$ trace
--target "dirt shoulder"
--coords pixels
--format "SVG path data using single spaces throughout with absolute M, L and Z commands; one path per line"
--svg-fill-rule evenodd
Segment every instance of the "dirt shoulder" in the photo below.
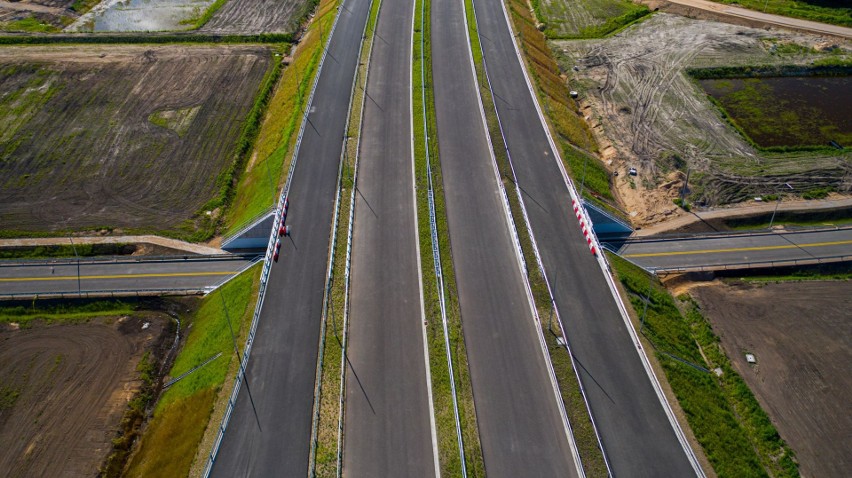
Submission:
M 0 405 L 0 467 L 11 477 L 36 476 L 57 476 L 86 477 L 96 475 L 99 467 L 112 450 L 112 441 L 129 401 L 140 386 L 136 367 L 145 351 L 164 346 L 163 336 L 168 328 L 168 317 L 158 312 L 112 318 L 101 318 L 82 324 L 38 325 L 26 329 L 0 324 L 0 382 L 4 396 L 15 398 Z
M 745 284 L 729 285 L 718 283 L 693 289 L 692 294 L 701 304 L 703 314 L 711 323 L 734 367 L 745 380 L 781 435 L 796 453 L 802 476 L 845 477 L 852 466 L 852 457 L 848 452 L 848 438 L 852 425 L 848 397 L 852 390 L 852 377 L 848 372 L 848 365 L 852 360 L 852 299 L 849 282 L 835 282 L 805 282 L 758 285 Z M 754 354 L 758 362 L 754 366 L 747 363 L 745 353 Z

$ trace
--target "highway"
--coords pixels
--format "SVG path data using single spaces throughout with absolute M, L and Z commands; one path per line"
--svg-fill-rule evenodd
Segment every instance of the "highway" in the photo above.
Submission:
M 411 73 L 413 1 L 383 1 L 381 6 L 371 54 L 360 143 L 351 263 L 350 308 L 348 327 L 343 458 L 343 475 L 349 477 L 370 477 L 437 476 L 438 459 L 426 356 L 414 188 L 411 119 Z
M 328 52 L 318 80 L 292 179 L 288 223 L 292 228 L 291 237 L 283 241 L 279 263 L 273 264 L 247 372 L 248 387 L 242 387 L 212 471 L 212 476 L 233 477 L 307 476 L 309 465 L 312 409 L 328 252 L 339 165 L 352 83 L 358 59 L 359 47 L 369 8 L 369 0 L 345 0 L 340 10 L 338 23 L 328 45 Z M 247 395 L 250 387 L 259 424 Z
M 72 259 L 45 260 L 36 262 L 17 262 L 7 261 L 0 264 L 0 297 L 8 295 L 44 295 L 85 293 L 89 295 L 94 292 L 108 293 L 153 290 L 177 290 L 198 291 L 212 288 L 226 281 L 255 262 L 259 258 L 239 256 L 220 258 L 195 258 L 185 259 L 180 256 L 174 258 L 163 258 L 155 260 L 118 258 L 113 260 L 94 260 L 86 257 L 79 262 L 79 282 L 77 261 Z
M 500 0 L 474 0 L 486 63 L 490 74 L 496 104 L 530 223 L 577 366 L 603 446 L 615 476 L 684 477 L 696 474 L 687 452 L 682 446 L 645 369 L 612 293 L 595 258 L 590 252 L 573 212 L 571 197 L 528 88 Z
M 578 476 L 568 436 L 547 366 L 513 242 L 482 115 L 465 23 L 462 0 L 434 0 L 431 13 L 433 74 L 438 137 L 449 233 L 474 399 L 486 472 L 489 477 L 552 476 Z
M 728 234 L 676 239 L 660 239 L 646 238 L 639 241 L 630 241 L 621 248 L 620 255 L 645 268 L 661 271 L 690 270 L 710 270 L 728 268 L 764 267 L 771 263 L 808 263 L 829 262 L 834 259 L 852 260 L 852 227 L 834 229 L 790 232 L 780 232 Z

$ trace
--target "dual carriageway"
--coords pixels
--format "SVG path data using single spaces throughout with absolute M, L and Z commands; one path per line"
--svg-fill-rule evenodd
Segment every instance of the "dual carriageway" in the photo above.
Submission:
M 463 3 L 457 0 L 434 0 L 431 8 L 433 75 L 438 142 L 446 196 L 448 227 L 485 468 L 489 476 L 579 476 L 583 473 L 552 376 L 514 232 L 516 218 L 510 216 L 487 132 L 473 67 Z M 351 294 L 342 472 L 347 476 L 435 476 L 439 469 L 426 352 L 414 186 L 411 94 L 413 3 L 383 0 L 370 61 L 362 127 L 351 263 Z M 532 194 L 528 202 L 530 222 L 547 275 L 562 277 L 553 287 L 554 297 L 577 361 L 582 363 L 590 407 L 613 474 L 678 477 L 702 473 L 667 405 L 596 258 L 590 254 L 571 209 L 571 192 L 534 100 L 500 0 L 474 1 L 487 68 L 501 74 L 492 76 L 494 97 L 511 98 L 511 106 L 498 106 L 519 182 Z M 310 470 L 311 423 L 330 231 L 351 88 L 370 4 L 368 0 L 343 1 L 316 84 L 289 191 L 292 241 L 284 241 L 279 265 L 272 267 L 247 371 L 258 420 L 242 387 L 211 471 L 213 476 L 300 476 Z
M 501 0 L 473 0 L 479 37 L 470 39 L 462 0 L 431 1 L 431 51 L 437 133 L 451 251 L 485 469 L 489 476 L 583 476 L 582 468 L 549 361 L 515 233 L 516 227 L 529 227 L 562 330 L 566 337 L 610 473 L 617 476 L 704 476 L 661 391 L 618 296 L 603 257 L 591 255 L 571 205 L 577 198 L 538 107 Z M 425 336 L 422 283 L 420 267 L 415 189 L 412 94 L 412 45 L 414 1 L 382 0 L 369 67 L 362 125 L 352 250 L 343 457 L 344 476 L 436 476 L 439 465 Z M 312 95 L 286 194 L 291 204 L 288 223 L 293 229 L 269 275 L 246 373 L 253 399 L 241 388 L 212 467 L 212 476 L 302 476 L 309 472 L 320 334 L 338 176 L 354 79 L 371 1 L 343 0 Z M 130 288 L 154 279 L 177 288 L 206 288 L 252 264 L 254 258 L 194 261 L 170 259 L 136 271 L 130 262 L 65 261 L 54 265 L 3 267 L 2 291 L 22 292 L 27 281 L 53 285 L 59 293 L 81 291 L 83 281 L 92 291 L 125 280 Z M 619 253 L 649 269 L 666 270 L 690 257 L 698 267 L 714 266 L 709 256 L 731 263 L 743 256 L 755 261 L 784 250 L 803 262 L 817 258 L 813 250 L 846 253 L 851 243 L 847 230 L 819 235 L 769 234 L 682 241 L 645 240 L 628 243 Z M 480 42 L 514 177 L 504 188 L 487 130 L 469 42 Z M 525 217 L 511 216 L 505 195 L 520 192 Z

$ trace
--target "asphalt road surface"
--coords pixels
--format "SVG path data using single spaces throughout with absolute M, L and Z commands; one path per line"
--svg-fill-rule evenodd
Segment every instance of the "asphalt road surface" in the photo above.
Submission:
M 435 0 L 432 4 L 432 58 L 440 158 L 443 174 L 450 240 L 480 436 L 486 471 L 489 477 L 550 476 L 576 476 L 577 472 L 563 421 L 540 343 L 515 251 L 484 128 L 472 68 L 461 0 Z
M 254 259 L 238 256 L 231 259 L 206 260 L 200 259 L 185 260 L 181 258 L 154 261 L 117 259 L 113 261 L 94 261 L 86 258 L 80 261 L 78 282 L 78 268 L 76 260 L 64 260 L 15 265 L 8 263 L 0 265 L 0 296 L 11 294 L 39 295 L 100 291 L 110 292 L 159 289 L 201 290 L 223 283 L 253 263 Z
M 359 46 L 369 8 L 369 0 L 346 0 L 342 6 L 338 23 L 331 40 L 312 104 L 289 194 L 290 204 L 287 222 L 294 229 L 290 238 L 283 241 L 279 263 L 273 264 L 247 372 L 247 376 L 260 424 L 256 422 L 246 386 L 242 386 L 211 475 L 225 477 L 305 477 L 309 467 L 312 409 L 330 232 L 337 186 L 337 176 L 352 82 L 359 54 Z
M 349 332 L 347 351 L 343 475 L 349 477 L 372 477 L 435 476 L 437 455 L 434 450 L 432 416 L 425 351 L 413 176 L 413 155 L 411 137 L 411 70 L 413 1 L 384 1 L 381 7 L 371 55 L 361 136 L 352 251 Z
M 727 235 L 696 238 L 653 240 L 647 239 L 638 242 L 630 242 L 621 249 L 620 254 L 624 257 L 643 267 L 661 270 L 675 270 L 701 268 L 710 269 L 722 266 L 746 266 L 753 263 L 756 267 L 769 262 L 798 261 L 803 263 L 820 261 L 841 256 L 852 258 L 852 227 L 828 230 L 814 231 Z
M 513 45 L 513 40 L 499 0 L 474 0 L 485 58 L 490 73 L 495 100 L 502 122 L 506 139 L 531 225 L 562 321 L 565 327 L 603 444 L 615 476 L 684 477 L 696 474 L 682 447 L 642 364 L 615 301 L 595 258 L 591 254 L 573 213 L 571 199 L 537 113 Z

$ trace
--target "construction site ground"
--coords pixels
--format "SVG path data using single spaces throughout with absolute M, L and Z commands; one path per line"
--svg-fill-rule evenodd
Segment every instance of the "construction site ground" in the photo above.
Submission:
M 845 477 L 852 466 L 848 445 L 849 432 L 852 428 L 848 397 L 852 390 L 852 379 L 848 372 L 848 365 L 852 360 L 852 298 L 849 281 L 812 281 L 757 284 L 753 283 L 713 281 L 693 288 L 690 293 L 700 303 L 703 315 L 708 319 L 737 372 L 742 376 L 780 433 L 797 455 L 802 476 Z M 755 365 L 747 362 L 746 353 L 753 354 L 756 359 Z
M 0 225 L 14 236 L 112 228 L 116 235 L 123 230 L 165 230 L 181 228 L 189 232 L 220 214 L 216 209 L 201 210 L 222 191 L 222 176 L 234 161 L 235 147 L 262 80 L 273 58 L 268 48 L 261 46 L 150 46 L 110 45 L 100 46 L 0 47 L 0 181 Z
M 132 398 L 141 385 L 137 366 L 146 351 L 158 360 L 166 356 L 172 344 L 169 319 L 165 313 L 148 311 L 117 317 L 97 317 L 77 323 L 35 323 L 22 328 L 18 324 L 0 323 L 0 451 L 0 470 L 10 478 L 34 476 L 96 476 L 98 469 L 112 450 L 112 440 L 117 437 L 120 422 Z
M 793 64 L 805 66 L 819 59 L 852 57 L 852 42 L 837 38 L 782 30 L 748 27 L 756 24 L 743 19 L 734 20 L 734 24 L 664 13 L 658 13 L 608 39 L 555 41 L 551 45 L 572 89 L 578 92 L 581 111 L 592 127 L 600 146 L 602 160 L 611 174 L 615 193 L 634 225 L 645 227 L 686 213 L 672 201 L 681 194 L 689 170 L 688 198 L 693 204 L 709 206 L 739 202 L 755 196 L 784 192 L 785 182 L 802 191 L 823 185 L 848 194 L 852 185 L 852 154 L 842 151 L 783 153 L 764 153 L 757 150 L 726 122 L 698 85 L 685 74 L 686 68 Z M 696 10 L 692 16 L 719 18 L 718 14 Z M 636 168 L 636 176 L 629 174 L 629 168 Z

